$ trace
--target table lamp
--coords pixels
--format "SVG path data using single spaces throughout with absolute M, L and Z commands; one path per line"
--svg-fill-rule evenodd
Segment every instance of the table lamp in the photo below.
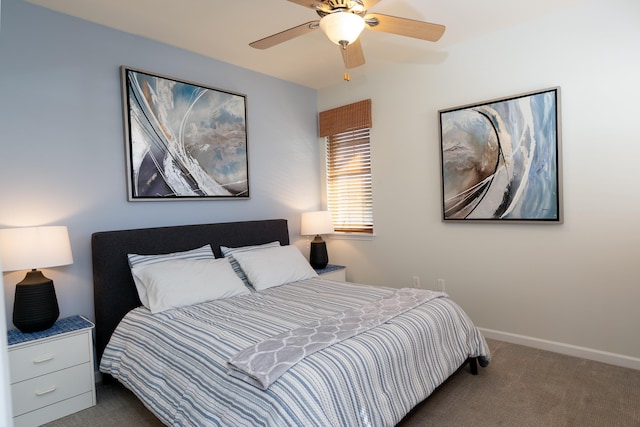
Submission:
M 315 238 L 311 241 L 310 250 L 310 255 L 309 259 L 311 266 L 315 269 L 325 268 L 328 263 L 328 256 L 325 242 L 320 235 L 334 232 L 334 228 L 332 222 L 330 211 L 316 211 L 302 214 L 301 223 L 301 235 L 315 235 Z
M 47 268 L 72 264 L 73 260 L 67 227 L 63 226 L 48 226 L 46 227 L 30 227 L 6 229 L 0 229 L 0 254 L 3 259 L 3 271 L 13 271 L 30 269 L 23 280 L 16 285 L 13 312 L 13 323 L 22 332 L 29 333 L 48 329 L 55 323 L 59 316 L 59 309 L 53 281 L 45 276 L 38 268 Z

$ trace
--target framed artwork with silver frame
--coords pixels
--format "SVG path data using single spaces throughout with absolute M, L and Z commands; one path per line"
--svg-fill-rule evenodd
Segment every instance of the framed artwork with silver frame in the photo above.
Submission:
M 246 97 L 245 95 L 122 66 L 121 72 L 129 201 L 249 199 Z
M 562 200 L 560 114 L 560 87 L 525 93 L 439 111 L 442 197 L 442 220 L 446 222 L 495 222 L 563 223 Z

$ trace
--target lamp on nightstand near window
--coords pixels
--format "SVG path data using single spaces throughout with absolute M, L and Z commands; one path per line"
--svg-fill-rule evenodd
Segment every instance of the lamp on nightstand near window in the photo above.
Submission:
M 312 267 L 316 269 L 324 268 L 328 263 L 328 257 L 326 245 L 320 235 L 323 234 L 334 233 L 334 228 L 329 210 L 303 213 L 301 220 L 301 235 L 316 235 L 311 243 L 309 260 Z
M 59 309 L 53 281 L 45 276 L 38 268 L 47 268 L 72 264 L 73 260 L 67 227 L 63 226 L 48 226 L 46 227 L 31 227 L 4 229 L 0 230 L 0 254 L 3 259 L 3 271 L 13 271 L 31 269 L 23 280 L 16 285 L 13 313 L 13 323 L 20 331 L 28 333 L 47 329 L 53 325 L 59 316 Z

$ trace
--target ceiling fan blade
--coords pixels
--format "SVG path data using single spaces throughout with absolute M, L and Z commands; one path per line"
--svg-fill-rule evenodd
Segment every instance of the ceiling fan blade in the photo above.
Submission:
M 252 47 L 258 49 L 266 49 L 292 39 L 306 34 L 318 28 L 319 21 L 311 21 L 261 39 L 248 44 Z
M 345 66 L 348 69 L 357 67 L 365 64 L 365 60 L 361 44 L 359 39 L 356 39 L 356 41 L 348 45 L 346 49 L 339 47 L 342 55 Z
M 363 3 L 366 10 L 370 9 L 371 8 L 381 1 L 382 0 L 363 0 Z
M 300 5 L 304 7 L 315 9 L 316 8 L 312 5 L 319 2 L 314 2 L 310 0 L 287 0 L 289 1 L 296 4 Z
M 287 0 L 293 3 L 315 10 L 322 10 L 327 12 L 331 12 L 332 6 L 328 4 L 330 2 L 327 0 L 315 0 L 317 1 L 309 0 Z M 370 8 L 374 6 L 382 0 L 363 0 L 362 2 L 365 10 Z
M 415 20 L 374 13 L 365 15 L 365 20 L 368 24 L 368 28 L 372 30 L 385 32 L 434 42 L 439 40 L 446 28 L 444 25 L 436 24 Z
M 305 7 L 315 10 L 330 10 L 330 7 L 324 2 L 327 0 L 318 0 L 314 1 L 310 0 L 287 0 L 291 2 L 299 5 Z

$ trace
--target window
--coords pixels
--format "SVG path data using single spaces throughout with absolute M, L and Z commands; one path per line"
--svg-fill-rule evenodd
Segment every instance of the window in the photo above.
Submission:
M 331 212 L 335 230 L 337 232 L 373 234 L 373 215 L 370 144 L 371 112 L 371 100 L 366 100 L 320 113 L 320 136 L 326 137 L 326 171 L 327 209 Z

